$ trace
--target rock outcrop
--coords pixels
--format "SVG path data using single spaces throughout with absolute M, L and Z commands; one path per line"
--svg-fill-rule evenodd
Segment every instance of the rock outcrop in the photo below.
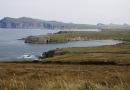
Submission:
M 47 36 L 41 35 L 39 36 L 29 36 L 25 38 L 19 39 L 20 40 L 25 40 L 25 43 L 38 44 L 51 44 L 58 43 L 56 44 L 61 43 L 66 43 L 72 41 L 84 41 L 91 40 L 91 38 L 87 37 L 79 37 L 81 36 L 77 37 L 65 37 L 65 40 L 52 40 L 54 39 Z
M 53 34 L 63 34 L 68 33 L 72 33 L 72 31 L 60 31 L 56 33 Z
M 26 38 L 24 38 L 26 44 L 27 43 L 38 44 L 42 44 L 51 42 L 51 38 L 48 37 L 43 35 L 39 35 L 41 36 L 29 36 Z
M 25 38 L 22 38 L 22 40 L 25 40 L 25 43 L 38 44 L 48 44 L 61 43 L 66 43 L 68 41 L 64 40 L 60 41 L 62 40 L 54 40 L 51 38 L 47 36 L 41 35 L 39 36 L 29 36 Z M 20 39 L 19 38 L 19 40 L 20 40 Z
M 57 56 L 63 55 L 69 52 L 58 50 L 60 49 L 55 49 L 57 50 L 51 50 L 47 52 L 44 52 L 41 57 L 38 58 L 40 59 L 49 58 Z

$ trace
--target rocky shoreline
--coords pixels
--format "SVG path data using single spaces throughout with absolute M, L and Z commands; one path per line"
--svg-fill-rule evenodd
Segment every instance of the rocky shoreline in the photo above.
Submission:
M 25 43 L 36 44 L 52 44 L 65 43 L 73 41 L 82 41 L 95 40 L 87 37 L 66 37 L 66 39 L 64 40 L 54 40 L 51 38 L 44 36 L 38 37 L 40 36 L 29 36 L 26 38 L 24 38 L 20 40 L 25 40 Z M 41 37 L 42 37 L 42 38 L 41 39 Z
M 69 36 L 71 37 L 67 36 L 69 37 L 63 37 L 66 39 L 62 40 L 54 39 L 50 37 L 47 35 L 40 35 L 36 36 L 29 36 L 25 38 L 19 39 L 17 40 L 24 40 L 25 43 L 36 44 L 52 44 L 65 43 L 73 41 L 82 41 L 95 40 L 100 40 L 96 38 L 92 38 L 85 36 Z M 56 34 L 60 34 L 73 33 L 72 31 L 59 31 L 58 33 L 54 33 L 56 36 Z
M 126 42 L 123 42 L 123 41 L 121 37 L 121 39 L 116 38 L 118 39 L 108 39 L 94 38 L 81 35 L 76 36 L 76 35 L 73 34 L 73 32 L 74 31 L 60 31 L 56 33 L 53 34 L 56 35 L 61 35 L 57 37 L 61 38 L 59 37 L 66 34 L 72 34 L 71 36 L 67 36 L 63 37 L 66 38 L 62 40 L 58 39 L 57 40 L 53 38 L 52 38 L 48 35 L 43 35 L 33 36 L 29 36 L 25 38 L 20 39 L 18 40 L 23 40 L 26 42 L 24 43 L 37 44 L 52 44 L 65 43 L 75 41 L 81 41 L 96 40 L 109 40 L 107 41 L 112 40 L 117 40 L 115 41 L 120 40 L 122 41 L 121 44 L 122 42 L 122 44 Z M 42 56 L 39 57 L 39 59 L 52 58 L 50 57 L 59 56 L 70 52 L 61 51 L 60 49 L 56 49 L 54 50 L 50 50 L 47 52 L 43 52 Z
M 24 40 L 25 43 L 36 44 L 54 44 L 63 43 L 67 43 L 66 39 L 65 41 L 61 40 L 63 41 L 57 40 L 53 40 L 52 38 L 42 35 L 44 36 L 29 36 L 25 38 L 19 39 L 20 40 Z
M 52 50 L 47 51 L 49 52 L 43 52 L 42 56 L 38 57 L 40 59 L 51 58 L 51 57 L 64 55 L 65 54 L 70 52 L 63 51 L 57 48 L 58 49 Z

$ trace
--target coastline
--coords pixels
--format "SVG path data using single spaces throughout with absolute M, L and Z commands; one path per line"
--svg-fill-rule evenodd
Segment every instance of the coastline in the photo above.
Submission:
M 107 89 L 112 89 L 114 90 L 116 86 L 117 87 L 116 89 L 124 88 L 129 90 L 130 80 L 130 68 L 129 70 L 130 64 L 130 43 L 124 41 L 124 43 L 123 43 L 112 45 L 97 46 L 91 47 L 81 47 L 61 48 L 57 48 L 55 51 L 51 49 L 51 50 L 45 53 L 43 53 L 43 59 L 35 60 L 26 60 L 12 61 L 8 61 L 0 62 L 0 69 L 2 73 L 0 75 L 1 79 L 1 88 L 14 89 L 18 89 L 24 88 L 21 90 L 32 90 L 32 88 L 38 89 L 45 88 L 45 90 L 49 87 L 52 89 L 56 88 L 57 89 L 61 89 L 66 88 L 66 90 L 68 90 L 69 86 L 70 90 L 75 88 L 79 89 L 79 84 L 81 89 L 88 89 L 89 86 L 90 88 L 91 89 L 100 89 L 104 88 Z M 109 42 L 113 41 L 117 41 L 118 43 L 118 40 L 108 39 L 101 39 L 95 41 L 101 41 L 101 42 L 105 41 Z M 34 48 L 35 45 L 30 44 Z M 48 46 L 52 44 L 46 44 Z M 41 45 L 42 47 L 43 49 L 43 45 Z M 53 44 L 52 47 L 54 46 Z M 99 84 L 98 88 L 97 87 Z
M 127 38 L 125 34 L 121 36 L 117 35 L 120 34 L 122 34 L 123 31 L 104 31 L 96 32 L 80 31 L 59 31 L 59 32 L 52 34 L 45 35 L 29 36 L 25 38 L 23 38 L 21 39 L 25 41 L 25 43 L 36 44 L 50 44 L 57 43 L 55 44 L 61 43 L 65 43 L 73 41 L 83 41 L 98 40 L 107 40 L 107 41 L 111 40 L 126 41 L 130 41 L 130 39 L 128 37 Z

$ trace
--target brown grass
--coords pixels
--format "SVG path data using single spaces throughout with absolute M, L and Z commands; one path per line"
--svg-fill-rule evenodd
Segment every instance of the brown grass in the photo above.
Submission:
M 128 66 L 112 66 L 103 65 L 105 66 L 86 65 L 68 65 L 48 64 L 36 64 L 32 63 L 28 64 L 14 63 L 0 63 L 0 90 L 86 90 L 88 87 L 88 90 L 115 90 L 114 88 L 116 88 L 116 90 L 125 90 L 124 88 L 129 88 L 130 82 L 130 67 Z

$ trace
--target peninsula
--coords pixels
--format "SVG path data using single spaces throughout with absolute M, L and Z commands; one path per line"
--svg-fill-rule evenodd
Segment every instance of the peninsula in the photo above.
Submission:
M 129 29 L 123 29 L 125 30 L 121 30 L 117 31 L 116 30 L 100 31 L 96 32 L 88 31 L 60 31 L 56 33 L 52 34 L 43 35 L 33 36 L 29 36 L 25 38 L 22 38 L 22 40 L 25 40 L 25 43 L 38 44 L 45 44 L 60 43 L 66 43 L 72 41 L 80 41 L 95 40 L 104 40 L 109 39 L 114 40 L 129 41 L 130 39 L 130 37 L 127 37 L 130 35 L 129 33 Z

